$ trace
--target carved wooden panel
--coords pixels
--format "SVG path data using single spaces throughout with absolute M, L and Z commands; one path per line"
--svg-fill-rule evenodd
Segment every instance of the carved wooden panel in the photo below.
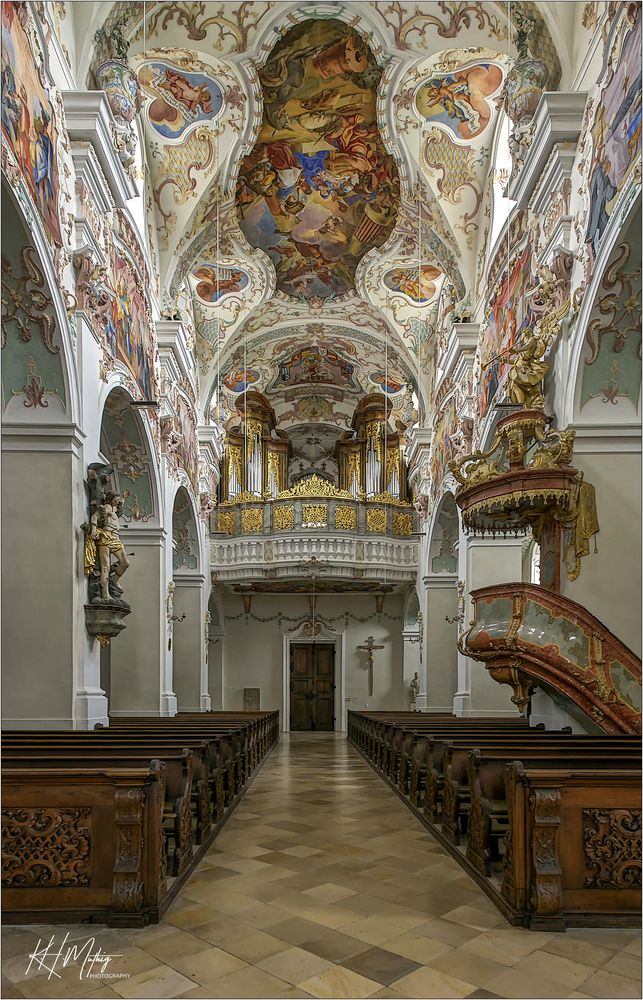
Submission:
M 89 886 L 91 878 L 92 848 L 91 808 L 2 808 L 2 886 L 14 888 Z
M 119 789 L 115 796 L 116 853 L 113 872 L 112 893 L 112 904 L 115 910 L 134 911 L 139 909 L 142 903 L 144 889 L 141 877 L 141 870 L 143 846 L 143 809 L 146 793 L 141 789 Z
M 641 872 L 642 865 L 641 850 L 641 809 L 607 809 L 589 808 L 582 811 L 585 869 L 584 888 L 641 888 L 642 883 Z

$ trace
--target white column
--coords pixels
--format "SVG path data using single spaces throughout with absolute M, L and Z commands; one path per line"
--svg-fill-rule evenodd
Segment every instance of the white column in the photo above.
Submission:
M 165 529 L 128 528 L 122 534 L 127 553 L 134 553 L 130 558 L 130 567 L 124 580 L 124 595 L 133 609 L 126 620 L 126 629 L 112 642 L 111 657 L 111 692 L 110 713 L 116 717 L 131 715 L 163 716 L 176 714 L 176 697 L 172 689 L 172 649 L 168 648 L 170 636 L 167 621 L 167 589 L 168 581 L 166 551 L 168 547 Z
M 197 712 L 201 710 L 204 633 L 203 596 L 205 577 L 197 574 L 175 572 L 174 608 L 173 612 L 177 619 L 173 627 L 173 683 L 179 711 Z M 186 617 L 183 621 L 179 620 L 184 613 Z
M 403 702 L 400 710 L 406 711 L 412 705 L 411 700 L 410 684 L 416 672 L 420 683 L 420 693 L 424 689 L 420 677 L 420 634 L 419 627 L 413 626 L 402 629 L 403 649 Z M 414 708 L 419 709 L 416 699 Z
M 425 625 L 426 645 L 427 710 L 450 713 L 453 709 L 453 700 L 457 687 L 458 675 L 457 622 L 447 622 L 447 618 L 454 619 L 457 614 L 457 576 L 449 574 L 441 576 L 428 576 L 423 579 L 426 594 L 427 616 Z
M 473 607 L 469 596 L 472 590 L 495 584 L 522 581 L 523 538 L 461 537 L 459 548 L 459 569 L 460 579 L 465 581 L 465 591 L 467 595 L 465 606 L 465 620 L 462 627 L 466 632 L 473 617 Z M 511 688 L 493 681 L 483 664 L 458 653 L 458 688 L 453 703 L 453 710 L 456 715 L 465 716 L 504 715 L 515 716 L 519 713 L 510 700 Z

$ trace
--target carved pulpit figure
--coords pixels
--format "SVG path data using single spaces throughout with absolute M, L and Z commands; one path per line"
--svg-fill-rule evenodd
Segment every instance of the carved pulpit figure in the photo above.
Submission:
M 373 654 L 375 650 L 383 649 L 385 645 L 380 645 L 374 644 L 374 640 L 373 636 L 369 636 L 364 644 L 356 646 L 358 649 L 366 651 L 368 655 L 369 686 L 368 695 L 373 696 Z

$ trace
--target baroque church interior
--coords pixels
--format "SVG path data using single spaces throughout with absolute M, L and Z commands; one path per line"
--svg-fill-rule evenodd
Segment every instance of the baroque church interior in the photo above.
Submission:
M 632 2 L 406 2 L 2 0 L 2 827 L 3 997 L 640 997 L 641 793 L 641 4 Z

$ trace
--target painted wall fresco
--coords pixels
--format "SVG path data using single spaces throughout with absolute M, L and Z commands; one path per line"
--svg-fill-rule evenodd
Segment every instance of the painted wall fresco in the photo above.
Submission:
M 596 256 L 616 198 L 641 150 L 641 5 L 628 3 L 623 19 L 633 18 L 622 45 L 611 51 L 606 71 L 606 83 L 599 102 L 592 130 L 593 150 L 589 182 L 590 205 L 588 225 L 585 239 Z
M 503 81 L 503 73 L 500 67 L 493 63 L 479 63 L 451 73 L 435 75 L 421 85 L 416 96 L 416 108 L 427 123 L 443 130 L 456 142 L 468 142 L 482 136 L 491 120 L 493 112 L 492 99 L 500 93 Z
M 52 104 L 43 86 L 35 64 L 29 41 L 21 20 L 24 15 L 20 5 L 10 2 L 2 2 L 2 88 L 1 107 L 2 133 L 14 154 L 36 207 L 53 242 L 61 247 L 62 241 L 59 208 L 59 170 L 57 150 L 58 136 Z
M 525 294 L 530 282 L 530 263 L 532 251 L 529 243 L 513 265 L 509 275 L 501 283 L 483 328 L 480 341 L 480 357 L 482 369 L 479 385 L 479 412 L 481 417 L 485 416 L 491 405 L 508 368 L 507 362 L 500 356 L 519 339 L 530 318 L 530 313 Z
M 308 21 L 292 29 L 276 46 L 259 75 L 264 95 L 264 119 L 256 145 L 241 165 L 236 196 L 239 224 L 250 245 L 262 248 L 276 264 L 278 289 L 294 296 L 326 298 L 353 288 L 356 268 L 363 254 L 387 241 L 395 221 L 399 191 L 399 177 L 393 158 L 386 152 L 376 122 L 376 93 L 381 73 L 367 45 L 354 30 L 333 19 Z
M 458 425 L 456 398 L 452 397 L 445 406 L 435 425 L 432 444 L 430 467 L 433 491 L 437 490 L 448 470 L 448 462 L 455 457 L 454 438 Z
M 216 304 L 228 295 L 240 292 L 249 285 L 249 277 L 247 272 L 239 268 L 225 267 L 214 264 L 202 263 L 191 272 L 197 283 L 195 289 L 196 294 L 201 301 L 207 304 Z
M 594 318 L 590 320 L 585 337 L 589 351 L 583 362 L 580 406 L 582 410 L 594 398 L 616 406 L 620 400 L 628 400 L 634 408 L 638 409 L 641 385 L 641 217 L 639 212 L 631 225 L 632 243 L 623 242 L 617 247 L 616 256 L 605 272 L 594 311 Z
M 178 430 L 181 437 L 175 453 L 178 460 L 185 470 L 196 492 L 198 488 L 199 453 L 194 414 L 191 407 L 183 397 L 177 393 L 176 404 Z
M 139 71 L 138 79 L 144 93 L 149 100 L 146 105 L 145 113 L 149 124 L 162 139 L 181 141 L 191 129 L 200 123 L 210 121 L 217 117 L 223 106 L 223 93 L 217 82 L 204 73 L 188 72 L 163 61 L 146 63 Z
M 138 384 L 146 399 L 156 399 L 156 381 L 154 372 L 152 335 L 148 323 L 145 301 L 142 293 L 140 280 L 134 267 L 114 245 L 111 256 L 113 292 L 111 307 L 106 316 L 105 334 L 109 351 L 115 359 L 124 363 Z
M 391 291 L 400 293 L 416 305 L 427 304 L 432 301 L 436 294 L 436 281 L 442 276 L 442 272 L 437 268 L 431 265 L 423 264 L 419 269 L 418 266 L 399 267 L 389 270 L 384 277 L 384 286 Z
M 382 391 L 389 395 L 396 395 L 405 390 L 406 384 L 398 378 L 395 377 L 391 371 L 379 370 L 381 371 L 372 372 L 369 376 L 369 381 Z
M 35 249 L 31 244 L 18 242 L 26 236 L 13 206 L 7 197 L 3 205 L 3 231 L 15 234 L 15 242 L 4 239 L 1 263 L 2 335 L 2 393 L 4 410 L 14 397 L 23 397 L 22 403 L 25 411 L 38 408 L 46 411 L 55 398 L 66 408 L 66 390 L 61 360 L 59 336 L 52 303 Z
M 140 427 L 139 419 L 131 407 L 129 395 L 120 390 L 113 390 L 106 401 L 101 424 L 101 451 L 114 467 L 118 477 L 118 485 L 124 496 L 123 515 L 126 520 L 146 522 L 155 514 L 151 456 Z

